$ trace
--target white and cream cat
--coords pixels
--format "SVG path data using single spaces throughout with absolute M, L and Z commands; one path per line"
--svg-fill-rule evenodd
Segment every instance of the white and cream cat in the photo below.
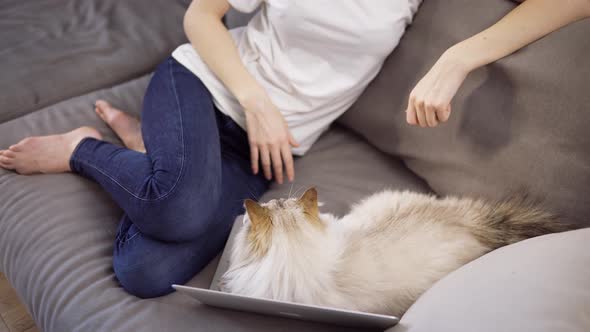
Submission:
M 300 198 L 279 199 L 260 204 L 248 199 L 245 203 L 246 209 L 245 224 L 235 239 L 228 271 L 221 277 L 220 288 L 224 291 L 257 297 L 401 316 L 417 298 L 437 281 L 454 270 L 496 248 L 535 236 L 567 230 L 566 226 L 525 198 L 515 198 L 492 204 L 479 200 L 451 197 L 440 199 L 433 196 L 415 193 L 386 191 L 375 194 L 355 206 L 349 214 L 339 219 L 329 214 L 319 214 L 316 189 L 311 188 Z

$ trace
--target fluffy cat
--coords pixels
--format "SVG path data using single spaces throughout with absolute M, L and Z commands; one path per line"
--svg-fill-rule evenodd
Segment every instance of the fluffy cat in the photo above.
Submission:
M 261 205 L 249 199 L 245 203 L 247 213 L 244 220 L 245 224 L 237 235 L 232 250 L 229 269 L 221 278 L 220 287 L 223 291 L 257 297 L 401 316 L 419 296 L 436 282 L 452 271 L 494 249 L 535 236 L 568 230 L 566 226 L 525 198 L 515 198 L 492 204 L 479 200 L 449 197 L 440 199 L 433 196 L 409 192 L 384 191 L 373 195 L 353 207 L 349 214 L 339 219 L 332 215 L 319 213 L 316 189 L 312 188 L 306 191 L 301 198 L 277 199 Z

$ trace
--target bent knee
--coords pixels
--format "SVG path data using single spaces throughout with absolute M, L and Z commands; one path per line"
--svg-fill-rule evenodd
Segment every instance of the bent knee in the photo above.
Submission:
M 123 288 L 130 294 L 143 299 L 163 296 L 175 291 L 171 286 L 173 282 L 170 277 L 159 275 L 157 271 L 149 270 L 145 267 L 126 269 L 115 263 L 113 265 L 116 277 Z
M 125 269 L 115 264 L 113 265 L 116 277 L 123 288 L 130 294 L 140 298 L 152 298 L 166 295 L 174 291 L 171 285 L 169 278 L 163 278 L 153 271 L 148 271 L 144 268 Z

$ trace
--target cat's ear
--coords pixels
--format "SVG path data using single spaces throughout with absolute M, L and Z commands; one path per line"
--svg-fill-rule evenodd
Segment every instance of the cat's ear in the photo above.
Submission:
M 305 193 L 299 198 L 299 202 L 306 212 L 315 217 L 319 216 L 318 199 L 317 191 L 314 186 L 305 191 Z
M 245 207 L 247 212 L 250 219 L 253 224 L 259 224 L 264 223 L 269 221 L 269 213 L 268 209 L 262 206 L 256 202 L 250 199 L 245 199 Z

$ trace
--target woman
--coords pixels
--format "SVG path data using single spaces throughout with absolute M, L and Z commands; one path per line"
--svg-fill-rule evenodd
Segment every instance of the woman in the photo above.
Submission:
M 265 193 L 272 176 L 279 183 L 295 179 L 292 154 L 303 155 L 323 131 L 354 102 L 379 70 L 385 58 L 397 44 L 418 6 L 420 0 L 354 0 L 332 1 L 246 0 L 198 0 L 191 4 L 185 17 L 185 30 L 191 44 L 182 45 L 155 72 L 144 99 L 141 123 L 103 101 L 96 102 L 96 112 L 120 136 L 126 148 L 103 142 L 95 128 L 83 127 L 61 135 L 28 138 L 0 153 L 0 166 L 25 174 L 40 173 L 75 172 L 99 183 L 125 212 L 119 227 L 114 250 L 114 270 L 123 287 L 138 297 L 159 297 L 172 291 L 171 284 L 186 282 L 219 252 L 236 216 L 243 212 L 242 199 Z M 553 0 L 531 0 L 512 14 L 462 48 L 469 51 L 452 53 L 471 66 L 447 66 L 443 57 L 414 90 L 408 111 L 408 122 L 422 124 L 436 113 L 436 121 L 446 121 L 450 112 L 448 103 L 466 75 L 466 69 L 490 62 L 557 28 L 582 17 L 579 12 L 590 12 L 587 0 L 571 0 L 567 6 L 552 5 Z M 251 12 L 263 1 L 264 6 L 247 27 L 228 31 L 220 21 L 231 5 L 244 12 Z M 487 49 L 488 59 L 476 61 L 480 47 Z M 528 30 L 513 29 L 527 23 Z M 532 20 L 543 13 L 544 20 Z

